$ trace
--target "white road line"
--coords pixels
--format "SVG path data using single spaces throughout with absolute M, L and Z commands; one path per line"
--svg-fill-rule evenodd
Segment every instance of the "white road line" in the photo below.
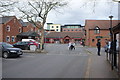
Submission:
M 89 57 L 87 67 L 85 74 L 85 78 L 90 78 L 90 68 L 91 64 L 92 60 L 91 62 L 91 57 Z

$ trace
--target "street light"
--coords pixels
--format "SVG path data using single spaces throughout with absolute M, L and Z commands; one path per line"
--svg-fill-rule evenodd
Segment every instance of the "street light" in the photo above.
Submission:
M 113 15 L 109 16 L 110 20 L 110 32 L 111 42 L 111 46 L 110 50 L 111 48 L 110 52 L 112 57 L 111 64 L 112 65 L 111 69 L 113 70 L 113 54 L 114 54 L 113 50 L 114 46 L 113 41 L 113 37 L 112 24 L 112 20 L 113 16 L 111 16 Z
M 112 0 L 115 2 L 119 2 L 120 4 L 120 0 Z

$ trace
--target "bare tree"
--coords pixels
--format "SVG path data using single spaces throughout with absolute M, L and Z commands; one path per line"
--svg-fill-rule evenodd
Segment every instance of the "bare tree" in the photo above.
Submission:
M 15 3 L 16 5 L 17 1 L 8 1 L 4 0 L 6 1 L 0 1 L 0 15 L 2 16 L 6 16 L 10 13 L 13 12 L 13 7 Z
M 37 0 L 39 1 L 35 0 L 37 1 L 27 1 L 25 5 L 21 7 L 18 7 L 18 9 L 21 13 L 22 11 L 23 16 L 22 14 L 21 17 L 26 19 L 31 23 L 35 25 L 41 32 L 41 37 L 40 40 L 41 38 L 40 43 L 41 43 L 40 47 L 43 51 L 44 47 L 44 26 L 46 22 L 46 20 L 48 15 L 51 10 L 58 10 L 58 9 L 67 5 L 67 2 L 64 2 L 64 0 Z
M 113 2 L 118 1 L 120 0 L 84 0 L 83 3 L 80 8 L 87 7 L 88 5 L 92 5 L 89 7 L 93 8 L 91 9 L 94 14 L 96 11 L 96 7 L 98 7 L 101 2 L 105 2 L 107 6 L 108 5 L 110 8 L 110 12 L 112 12 L 113 4 Z

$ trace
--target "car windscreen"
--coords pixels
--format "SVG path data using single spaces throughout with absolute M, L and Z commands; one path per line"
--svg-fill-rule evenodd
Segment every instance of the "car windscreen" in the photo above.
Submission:
M 13 46 L 11 44 L 3 43 L 2 46 L 6 48 L 12 48 Z

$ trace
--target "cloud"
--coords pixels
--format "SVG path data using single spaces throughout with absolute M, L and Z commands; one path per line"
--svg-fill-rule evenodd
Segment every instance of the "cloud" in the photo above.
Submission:
M 115 20 L 116 18 L 117 20 L 118 14 L 118 7 L 117 3 L 112 2 L 109 0 L 106 2 L 105 1 L 105 0 L 101 0 L 97 1 L 94 5 L 94 2 L 90 2 L 86 3 L 81 0 L 71 0 L 71 1 L 68 6 L 68 7 L 63 9 L 62 12 L 63 13 L 58 13 L 54 11 L 51 12 L 48 16 L 47 22 L 50 22 L 62 24 L 80 24 L 84 25 L 85 20 L 88 19 L 98 19 L 96 20 L 100 19 L 98 20 L 102 19 L 106 20 L 110 18 L 108 18 L 109 15 L 113 15 Z

